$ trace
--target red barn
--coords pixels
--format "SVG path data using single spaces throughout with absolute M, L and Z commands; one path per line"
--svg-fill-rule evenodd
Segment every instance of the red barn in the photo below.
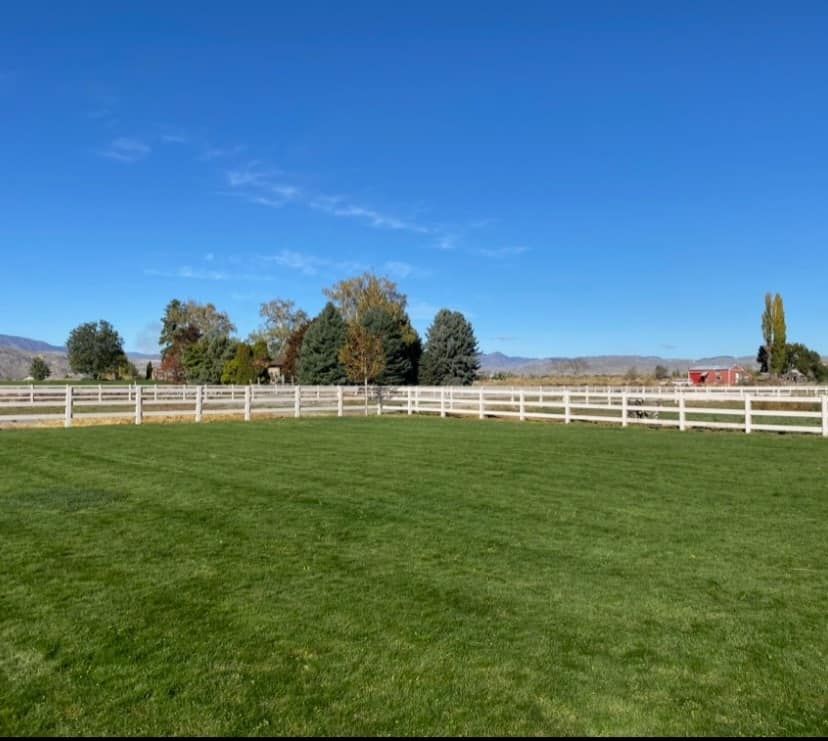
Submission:
M 703 385 L 736 385 L 745 380 L 748 376 L 747 372 L 742 366 L 736 365 L 730 366 L 711 366 L 690 368 L 688 372 L 688 378 L 691 384 L 696 386 Z

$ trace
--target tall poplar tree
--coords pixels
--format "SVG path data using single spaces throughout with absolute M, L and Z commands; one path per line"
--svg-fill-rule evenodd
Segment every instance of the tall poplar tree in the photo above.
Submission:
M 786 339 L 786 325 L 783 300 L 780 294 L 773 296 L 769 293 L 765 294 L 765 307 L 761 320 L 763 340 L 764 344 L 760 348 L 757 360 L 763 368 L 775 375 L 783 373 L 786 367 L 787 344 Z
M 784 373 L 787 361 L 786 325 L 783 301 L 781 295 L 777 293 L 773 302 L 773 335 L 771 361 L 771 368 L 776 375 Z

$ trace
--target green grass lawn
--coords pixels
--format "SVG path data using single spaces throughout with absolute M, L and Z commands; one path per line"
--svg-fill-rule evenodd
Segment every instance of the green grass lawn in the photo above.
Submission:
M 807 735 L 828 733 L 828 440 L 795 437 L 420 418 L 348 418 L 0 431 L 0 734 L 491 734 L 638 734 Z

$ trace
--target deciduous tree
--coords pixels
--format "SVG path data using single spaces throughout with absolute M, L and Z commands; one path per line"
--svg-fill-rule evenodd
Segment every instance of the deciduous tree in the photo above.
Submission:
M 368 392 L 368 384 L 373 382 L 378 378 L 385 368 L 386 357 L 382 337 L 361 323 L 352 323 L 347 330 L 346 341 L 340 352 L 340 359 L 350 379 L 355 382 L 364 384 L 365 400 L 365 413 L 367 416 Z
M 101 319 L 98 323 L 92 322 L 84 323 L 73 329 L 67 341 L 67 351 L 70 368 L 76 372 L 90 376 L 94 379 L 98 379 L 107 373 L 114 373 L 125 356 L 123 349 L 123 341 L 121 337 L 110 323 Z
M 325 294 L 336 305 L 345 321 L 350 326 L 364 321 L 369 314 L 374 312 L 374 318 L 370 321 L 376 321 L 377 311 L 383 311 L 392 318 L 398 329 L 404 345 L 408 369 L 402 383 L 417 383 L 419 366 L 423 345 L 406 312 L 407 298 L 390 279 L 367 272 L 361 275 L 344 280 L 325 290 Z M 390 330 L 392 324 L 384 322 L 385 326 Z M 384 344 L 392 344 L 396 341 L 389 336 L 390 342 Z
M 767 368 L 767 372 L 774 374 L 783 373 L 786 366 L 786 325 L 783 301 L 780 293 L 773 296 L 769 293 L 765 294 L 765 307 L 761 320 L 762 332 L 765 352 L 763 358 L 761 351 L 756 360 L 760 365 Z
M 296 382 L 298 375 L 298 367 L 304 338 L 311 323 L 306 322 L 295 329 L 286 342 L 282 358 L 282 375 L 291 382 Z
M 828 368 L 823 362 L 820 353 L 807 347 L 801 343 L 793 343 L 786 346 L 786 365 L 784 372 L 789 372 L 795 369 L 811 380 L 821 383 L 828 381 Z
M 270 357 L 281 359 L 286 349 L 287 341 L 297 328 L 308 323 L 309 317 L 304 311 L 295 307 L 294 301 L 286 299 L 275 299 L 268 302 L 261 304 L 259 312 L 264 321 L 262 327 L 250 335 L 250 341 L 265 340 Z
M 36 381 L 43 381 L 52 374 L 50 368 L 43 358 L 38 356 L 33 358 L 31 362 L 29 374 Z
M 771 361 L 771 366 L 774 373 L 778 374 L 784 372 L 786 365 L 787 342 L 786 337 L 786 325 L 784 307 L 782 297 L 777 293 L 774 298 L 773 307 L 773 335 Z
M 162 351 L 162 370 L 169 379 L 178 382 L 189 378 L 184 356 L 189 349 L 202 339 L 209 341 L 221 338 L 228 340 L 235 328 L 226 313 L 218 311 L 212 303 L 200 304 L 191 300 L 186 303 L 174 298 L 167 305 L 162 321 L 162 329 L 159 340 Z M 198 355 L 203 355 L 204 347 L 192 356 L 189 366 L 199 365 Z M 203 368 L 196 373 L 201 375 Z M 213 370 L 208 373 L 212 378 Z

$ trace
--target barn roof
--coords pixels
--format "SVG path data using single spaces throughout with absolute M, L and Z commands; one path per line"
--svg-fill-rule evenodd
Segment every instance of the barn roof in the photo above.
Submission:
M 743 369 L 741 365 L 735 364 L 731 365 L 707 366 L 697 366 L 689 368 L 689 372 L 696 371 L 728 371 L 734 369 Z

